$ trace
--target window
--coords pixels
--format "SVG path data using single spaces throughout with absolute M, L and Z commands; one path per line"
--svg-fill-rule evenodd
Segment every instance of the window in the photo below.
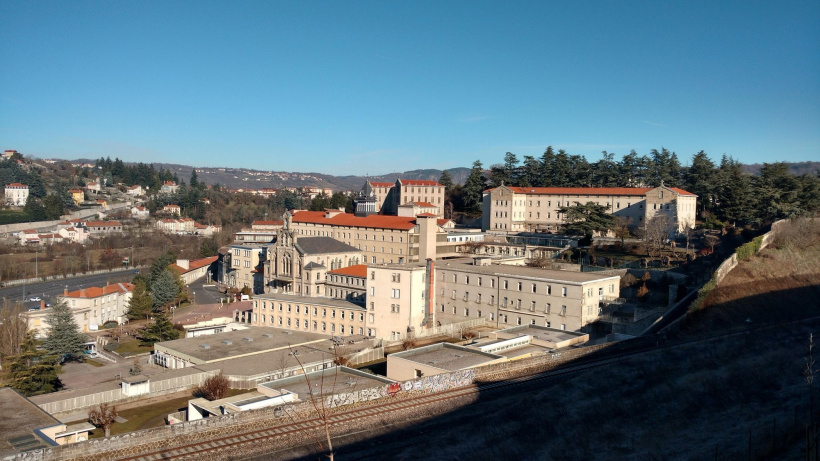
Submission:
M 537 291 L 536 286 L 537 285 L 533 283 L 531 289 L 532 287 L 532 293 L 536 293 Z
M 326 322 L 322 322 L 321 327 L 322 325 L 322 331 L 326 331 Z
M 517 317 L 517 325 L 522 325 L 522 321 L 521 317 Z
M 452 309 L 452 313 L 455 314 L 456 314 L 456 309 L 455 305 Z
M 373 323 L 374 321 L 374 314 L 369 314 L 368 318 L 369 322 L 369 323 Z
M 464 311 L 464 316 L 469 317 L 469 308 L 465 308 Z
M 488 304 L 493 305 L 494 305 L 495 301 L 494 303 L 494 295 L 491 295 L 489 300 Z
M 391 313 L 399 313 L 400 311 L 400 306 L 397 304 L 391 304 Z
M 531 323 L 529 324 L 534 325 L 536 324 L 536 320 L 535 319 L 531 319 Z
M 546 303 L 545 313 L 549 314 L 551 309 L 551 305 L 550 303 Z
M 345 311 L 340 311 L 340 318 L 343 319 L 345 318 Z M 352 319 L 352 316 L 351 317 Z
M 494 321 L 494 312 L 490 312 L 490 320 L 493 321 Z
M 477 317 L 481 318 L 482 316 L 482 312 L 483 311 L 479 310 L 477 312 Z
M 509 281 L 505 280 L 503 282 L 503 289 L 508 289 L 508 282 Z
M 371 280 L 375 280 L 375 271 L 371 271 Z
M 441 304 L 441 312 L 443 313 L 445 311 L 445 307 L 444 304 Z
M 561 307 L 561 311 L 560 315 L 564 316 L 566 315 L 567 307 L 566 305 L 562 305 Z
M 478 286 L 482 286 L 482 279 L 483 278 L 479 277 L 477 279 L 477 284 Z
M 522 301 L 521 299 L 517 299 L 517 301 L 516 308 L 519 309 L 522 307 Z
M 536 301 L 531 301 L 530 311 L 535 311 L 536 305 Z
M 331 318 L 335 318 L 336 316 L 336 311 L 337 310 L 333 309 L 331 311 Z
M 523 282 L 519 282 L 517 283 L 518 291 L 522 291 Z
M 495 279 L 490 279 L 490 284 L 491 288 L 495 288 Z
M 469 285 L 470 281 L 469 276 L 465 276 L 465 284 Z
M 547 295 L 551 295 L 551 286 L 549 285 L 547 285 Z
M 566 330 L 566 324 L 561 324 L 560 329 L 562 330 Z
M 371 302 L 370 305 L 370 310 L 373 311 L 374 309 L 374 302 Z
M 327 309 L 325 308 L 323 308 L 322 311 L 322 316 L 325 317 L 326 317 L 327 313 Z
M 313 321 L 313 330 L 316 331 L 317 331 L 317 321 Z
M 562 296 L 565 297 L 567 296 L 567 287 L 562 287 Z
M 287 318 L 287 321 L 286 322 L 287 326 L 291 326 L 291 318 Z
M 282 317 L 278 317 L 277 319 L 278 321 L 278 325 L 283 325 L 283 319 Z

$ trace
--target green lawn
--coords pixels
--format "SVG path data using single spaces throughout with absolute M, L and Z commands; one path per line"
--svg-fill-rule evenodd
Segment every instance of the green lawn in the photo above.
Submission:
M 154 349 L 152 345 L 145 345 L 137 340 L 121 343 L 119 347 L 114 351 L 118 354 L 124 357 L 127 357 L 143 353 L 150 352 Z
M 119 416 L 129 421 L 122 423 L 115 423 L 111 428 L 111 435 L 122 434 L 157 427 L 161 427 L 165 425 L 165 418 L 167 415 L 187 408 L 188 400 L 195 398 L 190 394 L 183 397 L 176 398 L 148 406 L 126 409 L 118 412 Z M 232 389 L 228 389 L 228 396 L 232 396 L 255 391 L 255 389 L 248 390 Z M 90 434 L 90 438 L 100 438 L 104 437 L 104 432 L 101 428 L 97 428 Z

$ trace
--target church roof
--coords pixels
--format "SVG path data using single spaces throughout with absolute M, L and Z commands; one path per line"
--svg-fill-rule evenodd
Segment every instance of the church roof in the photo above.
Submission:
M 299 237 L 296 241 L 295 245 L 301 253 L 306 254 L 344 253 L 359 252 L 361 251 L 356 248 L 329 237 Z

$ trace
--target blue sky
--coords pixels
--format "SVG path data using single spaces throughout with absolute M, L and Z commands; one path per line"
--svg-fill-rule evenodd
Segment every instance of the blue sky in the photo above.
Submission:
M 135 161 L 343 174 L 381 174 L 420 168 L 468 167 L 477 159 L 488 165 L 501 162 L 505 153 L 539 156 L 548 144 L 597 161 L 605 149 L 619 157 L 633 148 L 642 154 L 663 146 L 677 153 L 685 165 L 699 149 L 717 160 L 725 153 L 745 163 L 820 160 L 820 1 L 687 1 L 384 2 L 223 1 L 57 2 L 0 1 L 0 15 L 6 25 L 0 44 L 0 147 L 40 157 L 72 158 L 109 156 Z

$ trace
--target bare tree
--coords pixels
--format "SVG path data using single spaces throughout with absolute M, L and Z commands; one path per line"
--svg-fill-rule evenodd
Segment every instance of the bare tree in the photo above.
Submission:
M 94 407 L 89 410 L 88 416 L 91 423 L 98 427 L 102 427 L 104 429 L 105 437 L 110 437 L 110 428 L 116 420 L 118 414 L 116 406 L 110 406 L 106 403 L 102 403 L 98 407 Z
M 0 357 L 20 355 L 20 346 L 25 339 L 27 326 L 24 321 L 20 316 L 25 311 L 25 307 L 20 303 L 16 303 L 4 298 L 0 312 Z
M 681 231 L 685 238 L 686 242 L 686 253 L 689 254 L 691 240 L 695 232 L 694 223 L 690 218 L 686 218 L 683 222 L 683 227 Z
M 716 236 L 711 234 L 708 234 L 704 236 L 704 241 L 710 248 L 710 252 L 714 252 L 714 248 L 716 244 L 720 241 L 720 238 Z
M 615 237 L 620 239 L 621 247 L 623 248 L 625 243 L 625 239 L 631 237 L 630 229 L 632 225 L 632 219 L 628 217 L 616 217 L 614 226 L 613 231 Z
M 209 400 L 218 400 L 226 397 L 229 386 L 229 381 L 220 370 L 220 374 L 209 376 L 196 390 L 195 393 Z
M 659 257 L 662 252 L 665 242 L 668 238 L 670 233 L 673 229 L 674 221 L 669 215 L 660 213 L 655 216 L 646 222 L 644 238 L 650 251 L 649 252 L 651 257 L 651 250 L 657 250 Z

